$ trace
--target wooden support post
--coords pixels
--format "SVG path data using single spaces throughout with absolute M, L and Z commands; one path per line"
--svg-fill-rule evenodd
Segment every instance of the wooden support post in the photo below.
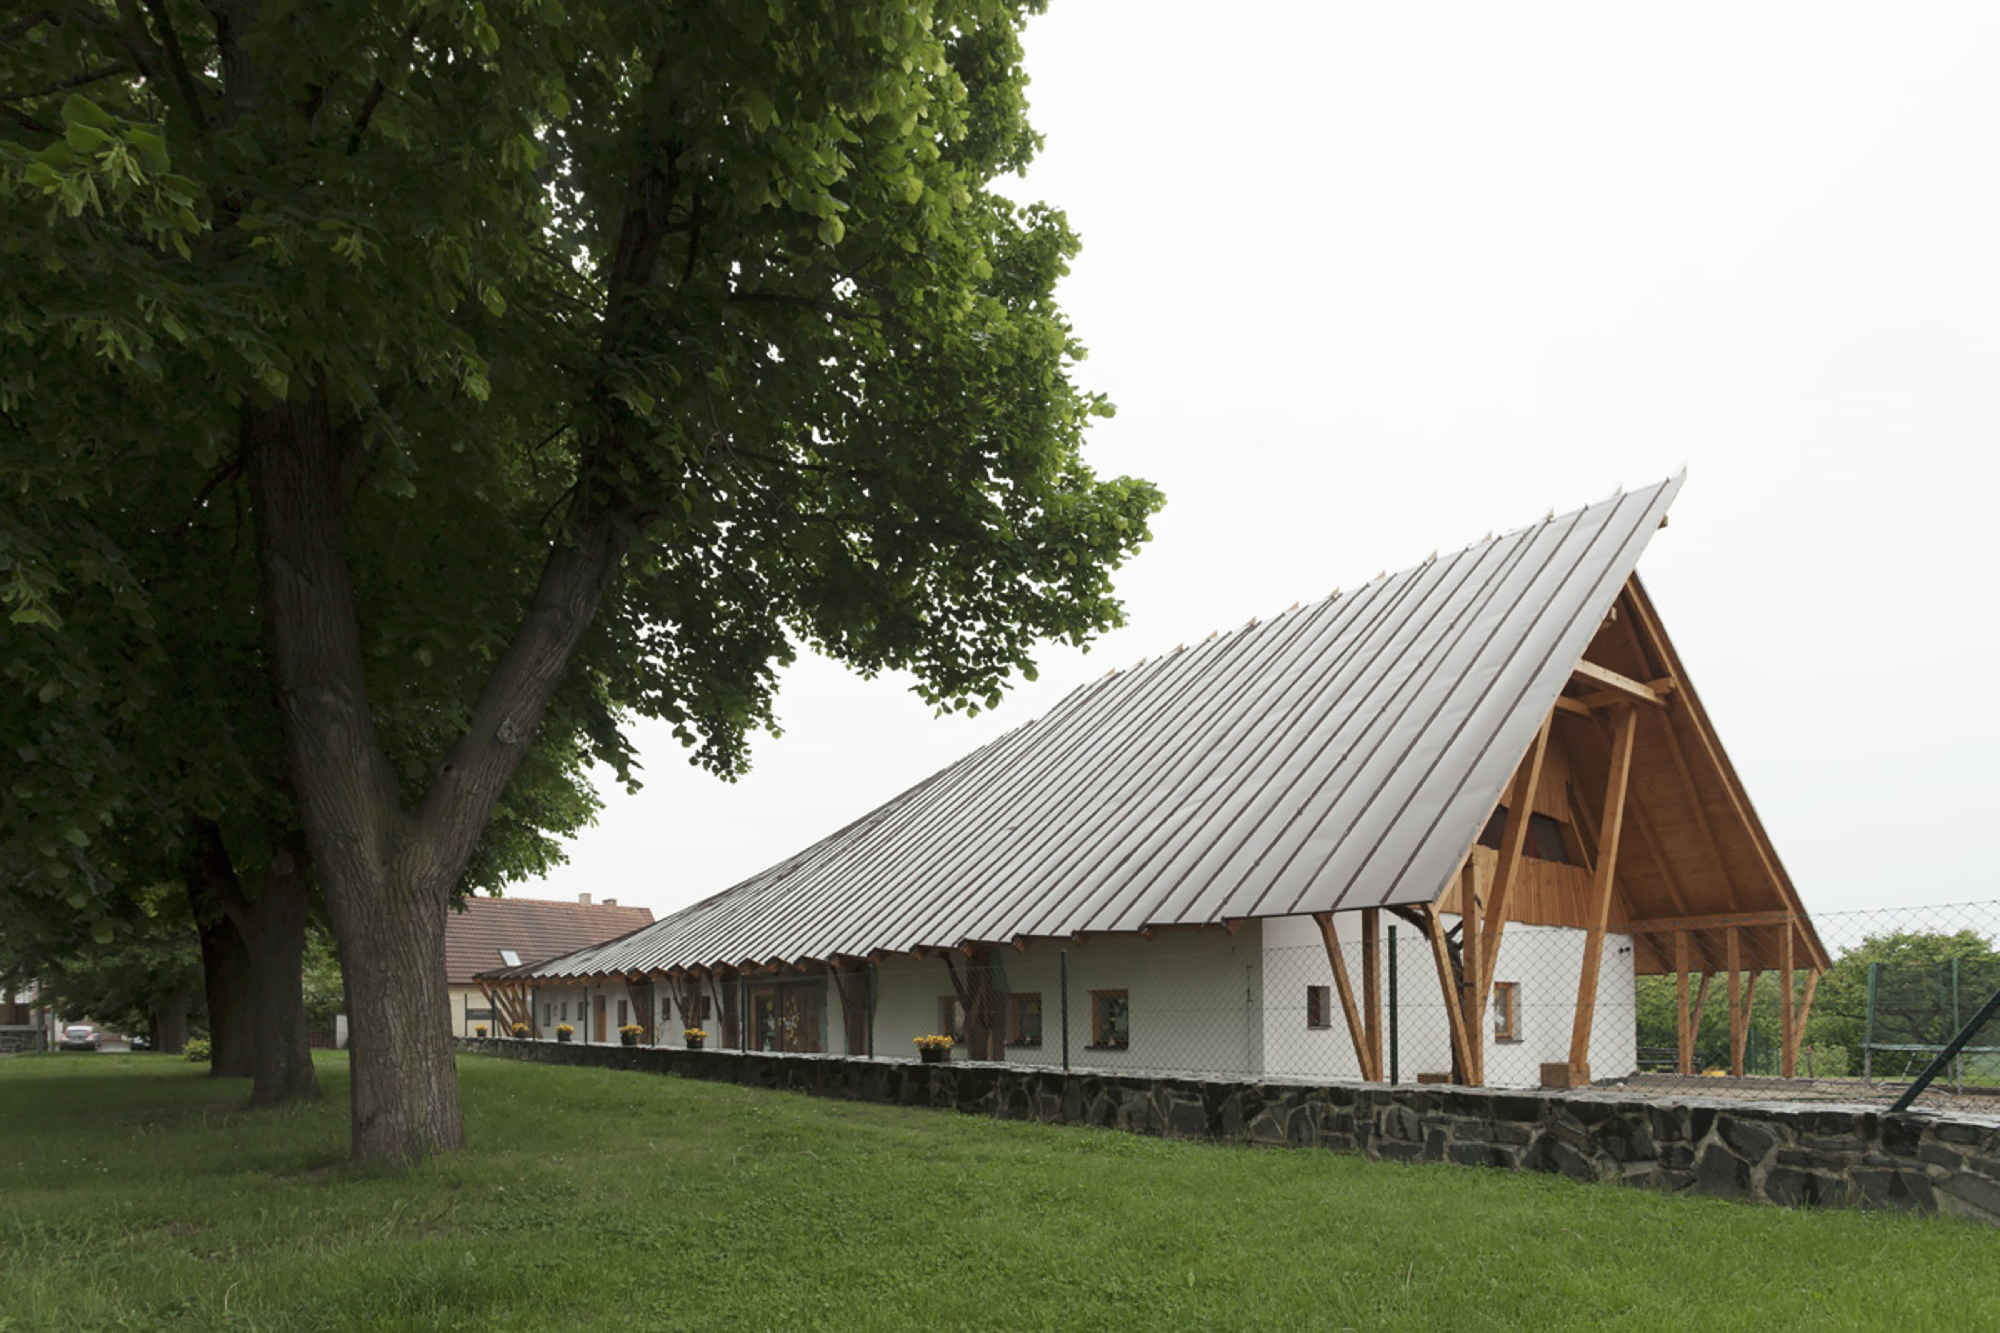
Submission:
M 1682 1077 L 1692 1075 L 1694 1035 L 1691 1019 L 1689 969 L 1689 938 L 1686 931 L 1675 932 L 1675 964 L 1677 979 L 1677 1026 L 1678 1048 L 1677 1070 Z
M 1471 1063 L 1465 1022 L 1442 923 L 1433 905 L 1422 909 L 1426 936 L 1430 943 L 1449 1025 L 1455 1061 L 1463 1070 L 1470 1070 Z
M 1589 1081 L 1589 1051 L 1595 1015 L 1595 1002 L 1626 803 L 1636 726 L 1636 711 L 1629 705 L 1618 708 L 1611 721 L 1612 745 L 1592 892 L 1591 915 L 1580 979 L 1569 1059 L 1572 1078 L 1578 1086 Z
M 1692 1008 L 1690 1027 L 1693 1041 L 1698 1041 L 1711 984 L 1716 974 L 1712 971 L 1703 971 Z
M 1461 968 L 1463 987 L 1463 1007 L 1468 1061 L 1465 1071 L 1466 1083 L 1471 1086 L 1483 1086 L 1483 1019 L 1486 988 L 1480 965 L 1483 955 L 1480 905 L 1477 893 L 1477 874 L 1473 859 L 1468 857 L 1460 870 L 1461 892 Z
M 1727 928 L 1727 960 L 1730 978 L 1728 999 L 1729 1009 L 1730 1072 L 1733 1077 L 1742 1077 L 1745 1038 L 1741 1002 L 1741 949 L 1739 928 L 1731 926 Z
M 1781 1077 L 1792 1080 L 1796 1075 L 1797 1044 L 1799 1033 L 1795 1018 L 1793 928 L 1789 922 L 1783 929 L 1779 952 L 1779 993 L 1781 1040 Z
M 1814 1000 L 1816 989 L 1822 975 L 1819 969 L 1815 968 L 1809 971 L 1802 1000 L 1796 1021 L 1802 1041 Z
M 1383 1047 L 1382 1036 L 1383 1016 L 1380 961 L 1381 943 L 1380 908 L 1369 908 L 1362 911 L 1363 983 L 1363 1004 L 1367 1051 L 1364 1077 L 1369 1081 L 1381 1081 L 1383 1077 Z
M 1744 1009 L 1742 1023 L 1746 1052 L 1745 1059 L 1747 1059 L 1747 1041 L 1752 1025 L 1759 984 L 1763 971 L 1753 968 L 1747 975 L 1743 1000 Z
M 1320 930 L 1349 1032 L 1356 1054 L 1361 1077 L 1364 1081 L 1376 1081 L 1379 1077 L 1370 1057 L 1370 1041 L 1362 1026 L 1332 912 L 1319 912 L 1312 916 Z

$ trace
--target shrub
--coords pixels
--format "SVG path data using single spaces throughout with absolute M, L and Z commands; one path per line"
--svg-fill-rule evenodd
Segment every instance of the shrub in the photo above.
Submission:
M 199 1063 L 208 1063 L 212 1059 L 210 1040 L 197 1038 L 187 1042 L 182 1053 L 182 1058 L 188 1062 Z

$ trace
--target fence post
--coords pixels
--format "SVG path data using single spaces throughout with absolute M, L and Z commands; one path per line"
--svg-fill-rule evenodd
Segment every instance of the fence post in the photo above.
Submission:
M 1059 951 L 1060 1001 L 1060 1017 L 1062 1036 L 1062 1069 L 1067 1072 L 1070 1066 L 1070 1042 L 1069 1019 L 1067 949 Z
M 1872 1086 L 1872 1058 L 1876 1011 L 1877 985 L 1880 963 L 1870 962 L 1867 980 L 1866 1012 L 1863 1047 L 1863 1075 L 1864 1085 Z
M 1393 1085 L 1399 1083 L 1399 1032 L 1397 927 L 1392 924 L 1388 928 L 1387 990 L 1388 1026 L 1388 1053 L 1389 1083 Z
M 1952 1010 L 1951 1031 L 1956 1032 L 1961 1027 L 1960 992 L 1960 960 L 1955 955 L 1951 960 L 1951 1004 Z M 1953 1069 L 1955 1089 L 1961 1096 L 1964 1091 L 1964 1063 L 1962 1054 L 1955 1058 Z

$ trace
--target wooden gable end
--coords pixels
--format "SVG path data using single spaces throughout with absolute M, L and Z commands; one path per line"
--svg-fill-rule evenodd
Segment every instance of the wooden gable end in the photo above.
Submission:
M 1822 969 L 1831 962 L 1727 758 L 1695 691 L 1636 575 L 1622 591 L 1583 658 L 1601 672 L 1578 672 L 1554 715 L 1531 809 L 1557 822 L 1564 831 L 1570 865 L 1524 856 L 1503 910 L 1509 922 L 1587 928 L 1593 916 L 1589 890 L 1604 818 L 1603 799 L 1613 747 L 1601 671 L 1654 688 L 1664 704 L 1635 707 L 1636 732 L 1607 928 L 1637 934 L 1636 961 L 1642 975 L 1678 972 L 1675 929 L 1688 930 L 1696 968 L 1727 970 L 1725 931 L 1734 925 L 1742 969 L 1778 969 L 1788 928 L 1799 967 Z M 1474 845 L 1464 874 L 1454 877 L 1436 904 L 1439 911 L 1462 914 L 1465 881 L 1485 903 L 1497 872 L 1498 851 Z

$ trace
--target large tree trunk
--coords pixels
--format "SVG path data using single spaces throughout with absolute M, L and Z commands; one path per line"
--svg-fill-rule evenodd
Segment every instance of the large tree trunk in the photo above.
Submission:
M 263 1107 L 317 1099 L 320 1090 L 310 1056 L 302 983 L 303 957 L 310 898 L 303 840 L 296 832 L 278 835 L 269 864 L 255 893 L 245 894 L 218 825 L 202 819 L 195 826 L 196 862 L 205 893 L 221 905 L 226 918 L 215 934 L 234 938 L 244 957 L 240 988 L 248 1021 L 234 1015 L 230 1020 L 232 1044 L 247 1048 L 247 1057 L 232 1049 L 233 1074 L 253 1077 L 252 1105 Z M 204 930 L 204 960 L 209 932 Z
M 207 877 L 214 872 L 198 863 L 188 878 L 187 889 L 200 943 L 211 1046 L 211 1077 L 251 1078 L 255 1072 L 255 1043 L 251 1006 L 250 955 L 241 933 L 225 911 L 217 890 Z
M 255 1061 L 252 1106 L 270 1106 L 317 1099 L 320 1091 L 310 1052 L 302 982 L 303 958 L 310 900 L 302 844 L 293 836 L 281 848 L 261 884 L 255 903 L 241 902 L 233 914 L 250 943 L 251 985 L 255 1016 Z
M 352 1154 L 356 1161 L 407 1164 L 463 1145 L 444 971 L 443 932 L 448 899 L 499 795 L 511 779 L 623 554 L 629 522 L 582 524 L 575 544 L 553 546 L 520 627 L 475 700 L 467 729 L 440 763 L 414 815 L 375 734 L 342 529 L 349 470 L 357 460 L 355 431 L 335 429 L 322 394 L 304 387 L 294 399 L 244 408 L 242 441 L 256 517 L 263 604 L 291 770 L 315 870 L 328 905 L 343 963 L 350 1011 Z
M 149 1036 L 154 1050 L 170 1054 L 178 1054 L 184 1050 L 188 1039 L 188 1012 L 191 988 L 184 984 L 157 998 L 149 1016 Z

